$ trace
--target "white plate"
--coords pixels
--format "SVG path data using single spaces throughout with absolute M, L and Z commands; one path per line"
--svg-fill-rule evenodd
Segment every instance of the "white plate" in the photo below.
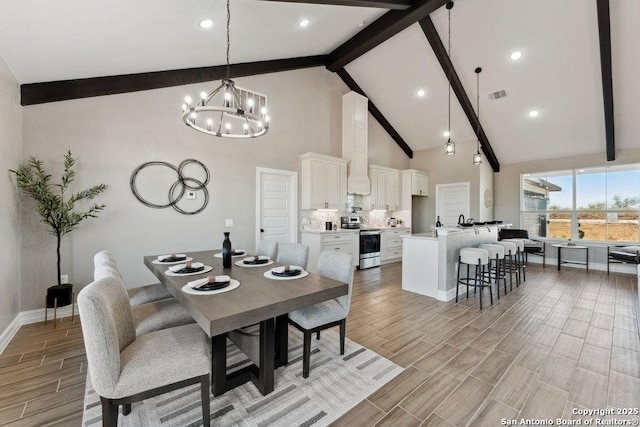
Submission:
M 243 251 L 243 253 L 241 254 L 232 254 L 232 258 L 235 257 L 247 256 L 247 252 L 241 249 L 236 249 L 236 251 Z M 222 258 L 222 254 L 221 252 L 219 253 L 214 254 L 214 257 L 218 258 Z
M 264 277 L 275 280 L 293 280 L 302 278 L 306 277 L 309 273 L 305 270 L 301 270 L 303 271 L 298 275 L 294 276 L 283 277 L 285 276 L 277 276 L 272 274 L 272 270 L 271 269 L 263 273 Z
M 173 276 L 177 277 L 188 276 L 203 274 L 213 270 L 213 267 L 205 265 L 203 270 L 191 273 L 182 274 L 176 273 L 170 270 L 169 269 L 164 272 L 168 276 Z
M 270 260 L 266 263 L 260 264 L 245 264 L 243 259 L 238 261 L 237 260 L 234 264 L 241 267 L 263 267 L 268 266 L 274 263 L 274 261 Z
M 208 277 L 197 281 L 190 282 L 182 288 L 182 292 L 189 294 L 196 295 L 210 295 L 227 292 L 236 289 L 240 284 L 239 280 L 234 279 L 230 279 L 230 284 L 226 287 L 221 289 L 208 291 L 200 291 L 192 289 L 192 286 L 208 281 Z
M 153 260 L 152 262 L 153 264 L 162 265 L 173 265 L 188 262 L 192 261 L 194 259 L 191 257 L 187 257 L 185 260 L 169 262 L 163 262 L 158 259 Z

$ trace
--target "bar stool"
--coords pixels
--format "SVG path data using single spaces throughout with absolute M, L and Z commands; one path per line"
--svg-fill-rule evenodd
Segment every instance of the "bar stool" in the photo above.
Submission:
M 461 284 L 467 287 L 467 300 L 469 296 L 469 288 L 470 286 L 474 287 L 474 294 L 477 287 L 480 287 L 480 309 L 482 309 L 482 294 L 483 287 L 489 287 L 490 293 L 491 305 L 493 301 L 490 282 L 485 281 L 484 277 L 485 277 L 489 263 L 489 253 L 487 250 L 478 248 L 460 248 L 456 288 L 456 302 L 458 302 L 458 293 L 459 285 Z M 460 277 L 460 272 L 462 268 L 462 264 L 467 264 L 467 272 L 466 277 Z M 473 277 L 470 277 L 470 265 L 475 265 L 475 273 Z
M 524 282 L 526 280 L 525 261 L 525 244 L 523 239 L 517 239 L 508 239 L 502 240 L 516 244 L 517 248 L 516 258 L 517 262 L 518 269 L 521 273 L 521 282 Z
M 503 246 L 505 253 L 505 261 L 504 259 L 505 272 L 508 271 L 510 278 L 510 290 L 513 291 L 513 275 L 515 272 L 516 278 L 516 285 L 519 286 L 520 281 L 519 274 L 519 270 L 515 260 L 515 258 L 517 255 L 517 245 L 512 242 L 503 240 L 499 241 L 493 243 L 497 245 Z
M 490 282 L 493 278 L 496 284 L 498 300 L 500 297 L 500 292 L 499 281 L 504 280 L 504 293 L 507 294 L 506 273 L 504 260 L 505 256 L 505 250 L 502 245 L 492 244 L 480 244 L 478 248 L 487 250 L 489 254 L 489 272 L 488 277 Z

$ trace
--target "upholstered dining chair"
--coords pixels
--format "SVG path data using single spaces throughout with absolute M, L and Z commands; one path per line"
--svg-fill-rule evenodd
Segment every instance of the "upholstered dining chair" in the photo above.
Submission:
M 194 384 L 200 383 L 204 426 L 208 426 L 210 422 L 209 386 L 210 352 L 207 336 L 198 325 L 194 324 L 165 329 L 137 337 L 128 295 L 116 276 L 107 276 L 86 286 L 78 295 L 78 304 L 87 357 L 89 374 L 94 389 L 101 399 L 103 426 L 117 426 L 119 404 L 123 406 L 123 415 L 131 413 L 131 403 Z
M 173 298 L 169 298 L 137 305 L 133 306 L 129 300 L 135 327 L 136 334 L 139 336 L 144 334 L 162 329 L 194 323 L 193 317 Z M 113 277 L 121 286 L 124 292 L 128 295 L 127 290 L 122 280 L 121 275 L 114 261 L 110 261 L 102 252 L 94 256 L 94 279 L 96 280 L 108 277 Z
M 297 266 L 301 267 L 306 270 L 308 261 L 309 249 L 307 245 L 292 243 L 285 244 L 278 244 L 278 262 Z
M 278 249 L 278 242 L 269 240 L 262 240 L 258 243 L 256 251 L 256 255 L 262 256 L 266 256 L 275 261 L 277 259 Z
M 127 290 L 130 300 L 132 306 L 135 306 L 173 297 L 162 283 L 156 283 L 154 284 L 138 287 Z M 108 261 L 112 263 L 118 275 L 120 275 L 115 259 L 108 250 L 104 250 L 94 255 L 94 265 L 97 265 L 101 262 L 106 262 Z
M 303 333 L 303 377 L 307 379 L 309 375 L 311 346 L 311 335 L 316 332 L 319 340 L 320 331 L 339 325 L 340 329 L 340 354 L 344 354 L 346 326 L 346 318 L 349 312 L 353 283 L 353 263 L 351 254 L 332 251 L 322 251 L 319 257 L 317 267 L 317 274 L 321 276 L 336 280 L 348 284 L 348 294 L 331 300 L 326 301 L 288 313 L 288 322 Z

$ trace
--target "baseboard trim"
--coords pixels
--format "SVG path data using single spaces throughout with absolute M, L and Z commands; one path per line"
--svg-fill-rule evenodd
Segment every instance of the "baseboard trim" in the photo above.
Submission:
M 21 312 L 20 315 L 21 325 L 30 324 L 45 321 L 45 311 L 44 307 L 39 309 L 32 310 Z M 72 307 L 73 306 L 70 305 L 57 309 L 57 315 L 58 319 L 65 317 L 71 316 L 72 312 Z M 49 309 L 48 319 L 52 321 L 53 319 L 53 309 Z M 74 304 L 75 308 L 75 313 L 78 314 L 77 304 Z
M 0 354 L 2 354 L 11 340 L 12 340 L 22 325 L 31 324 L 45 321 L 45 308 L 38 309 L 20 312 L 16 316 L 6 329 L 0 334 Z M 72 306 L 68 305 L 57 310 L 57 318 L 59 320 L 65 317 L 70 317 L 72 313 Z M 49 321 L 53 321 L 53 310 L 49 308 Z M 74 304 L 76 316 L 78 313 L 77 304 Z
M 21 325 L 20 319 L 21 315 L 19 312 L 6 329 L 0 335 L 0 354 L 2 354 L 6 348 L 9 343 L 13 338 L 18 331 Z
M 450 301 L 454 299 L 456 295 L 455 296 L 456 289 L 454 288 L 447 291 L 438 290 L 437 295 L 437 300 L 446 302 Z

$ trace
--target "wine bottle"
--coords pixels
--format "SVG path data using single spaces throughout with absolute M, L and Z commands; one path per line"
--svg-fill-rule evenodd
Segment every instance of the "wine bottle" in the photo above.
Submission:
M 224 232 L 224 236 L 225 236 L 222 247 L 223 268 L 231 268 L 231 262 L 232 258 L 231 251 L 231 246 L 232 248 L 231 242 L 229 238 L 230 232 Z

